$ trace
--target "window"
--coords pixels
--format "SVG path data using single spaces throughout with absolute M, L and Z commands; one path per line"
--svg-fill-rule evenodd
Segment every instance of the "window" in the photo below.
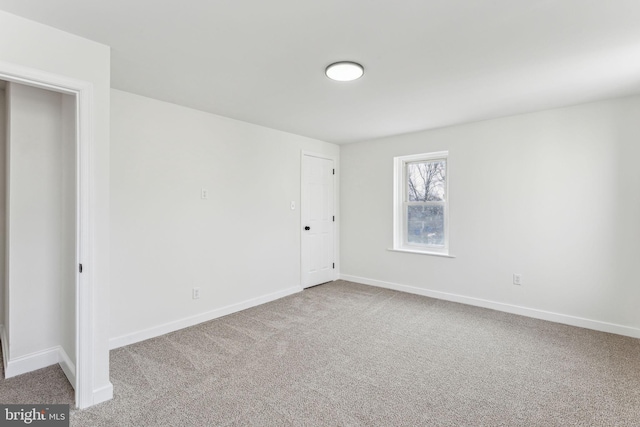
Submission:
M 401 250 L 442 255 L 448 255 L 448 151 L 398 157 L 394 158 L 395 185 L 394 192 L 394 250 Z

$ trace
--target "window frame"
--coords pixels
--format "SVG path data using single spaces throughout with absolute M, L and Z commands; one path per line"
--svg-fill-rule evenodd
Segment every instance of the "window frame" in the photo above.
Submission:
M 394 185 L 393 246 L 392 250 L 406 252 L 445 256 L 449 256 L 449 206 L 450 196 L 449 192 L 450 164 L 448 151 L 434 152 L 394 157 Z M 445 174 L 444 191 L 445 201 L 412 202 L 408 201 L 407 165 L 411 163 L 430 162 L 428 161 L 445 160 Z M 444 246 L 423 244 L 408 243 L 408 223 L 407 219 L 408 209 L 411 205 L 432 206 L 444 206 Z

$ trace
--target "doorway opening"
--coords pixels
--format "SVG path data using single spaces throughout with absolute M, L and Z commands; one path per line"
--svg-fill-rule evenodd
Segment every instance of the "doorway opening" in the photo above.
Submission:
M 4 303 L 1 309 L 3 324 L 0 334 L 2 339 L 5 377 L 8 378 L 58 363 L 74 389 L 76 380 L 76 309 L 75 304 L 77 251 L 76 126 L 76 102 L 74 96 L 12 82 L 5 82 L 3 92 L 3 132 L 0 170 L 3 186 L 2 216 L 4 227 L 1 240 L 3 260 L 1 264 L 4 275 Z
M 13 376 L 59 362 L 75 391 L 75 407 L 84 408 L 106 399 L 93 390 L 93 366 L 94 336 L 93 265 L 95 222 L 92 195 L 95 183 L 93 151 L 94 147 L 92 113 L 94 108 L 92 100 L 93 86 L 89 83 L 10 63 L 0 62 L 0 78 L 5 96 L 15 88 L 24 98 L 15 105 L 24 106 L 39 100 L 59 101 L 59 118 L 67 117 L 56 125 L 50 120 L 42 119 L 51 127 L 60 131 L 60 149 L 57 156 L 59 168 L 55 180 L 59 185 L 56 189 L 42 184 L 55 168 L 56 161 L 41 165 L 52 154 L 37 148 L 37 127 L 31 127 L 18 120 L 14 130 L 23 129 L 24 133 L 18 139 L 31 140 L 14 148 L 9 140 L 3 142 L 7 151 L 4 160 L 13 159 L 15 154 L 34 157 L 26 168 L 19 162 L 6 162 L 2 172 L 5 178 L 4 211 L 6 218 L 0 226 L 4 231 L 4 261 L 0 285 L 2 309 L 0 320 L 4 331 L 2 338 L 5 376 Z M 50 259 L 44 262 L 50 269 L 40 274 L 38 286 L 54 277 L 66 285 L 57 287 L 57 299 L 49 292 L 54 286 L 43 291 L 53 300 L 38 300 L 29 285 L 21 285 L 21 276 L 12 273 L 21 272 L 29 278 L 30 267 L 36 264 L 34 255 L 12 259 L 33 241 L 47 243 L 35 252 L 52 254 L 51 247 L 56 246 L 66 256 L 56 255 L 59 264 L 58 269 L 51 269 L 55 263 Z M 28 326 L 24 324 L 24 316 L 14 317 L 18 312 L 29 311 L 25 295 L 34 297 L 36 309 Z M 56 194 L 60 198 L 58 214 L 47 217 L 41 216 L 38 205 L 44 203 L 52 211 Z M 4 126 L 13 126 L 13 119 L 21 116 L 12 117 L 5 98 Z M 39 326 L 45 333 L 36 332 L 37 340 L 19 339 L 13 343 L 13 337 L 33 333 Z M 43 324 L 42 319 L 57 317 L 56 325 Z M 58 230 L 53 228 L 44 226 L 46 222 L 58 224 Z M 12 134 L 11 129 L 4 129 L 5 139 Z M 24 182 L 37 181 L 32 188 Z M 14 225 L 18 227 L 18 234 L 12 235 Z M 16 190 L 31 188 L 33 192 Z M 13 207 L 26 209 L 15 212 Z M 38 108 L 48 109 L 37 102 Z M 19 305 L 13 306 L 14 299 Z

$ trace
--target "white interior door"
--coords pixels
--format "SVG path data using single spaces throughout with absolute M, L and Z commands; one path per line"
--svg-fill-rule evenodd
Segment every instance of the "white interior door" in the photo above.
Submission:
M 302 244 L 301 254 L 302 284 L 304 288 L 334 280 L 335 262 L 334 255 L 335 223 L 334 200 L 334 160 L 305 154 L 302 157 L 302 204 L 301 208 Z

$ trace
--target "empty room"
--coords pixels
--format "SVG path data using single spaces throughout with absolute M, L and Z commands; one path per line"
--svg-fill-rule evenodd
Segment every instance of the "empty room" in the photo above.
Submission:
M 636 275 L 640 249 L 640 6 L 638 0 L 584 1 L 323 1 L 164 1 L 0 0 L 0 382 L 0 425 L 143 426 L 640 426 L 640 279 Z

